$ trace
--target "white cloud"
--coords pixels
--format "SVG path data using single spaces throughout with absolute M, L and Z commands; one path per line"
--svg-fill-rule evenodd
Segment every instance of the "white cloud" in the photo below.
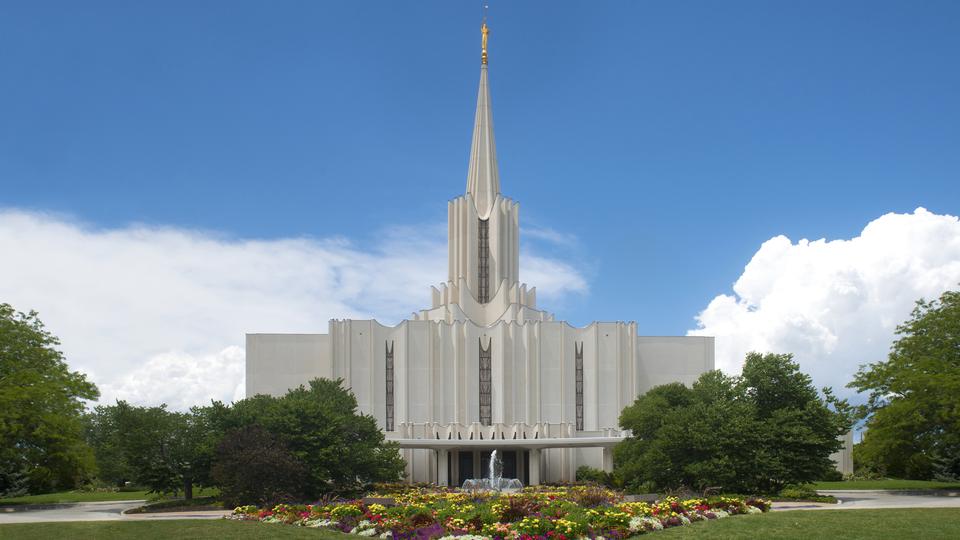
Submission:
M 541 240 L 559 246 L 564 247 L 575 246 L 579 244 L 579 240 L 577 236 L 573 234 L 560 231 L 547 227 L 522 227 L 520 234 L 526 240 L 532 239 Z
M 177 409 L 208 402 L 211 398 L 229 401 L 243 396 L 243 344 L 245 332 L 325 332 L 330 318 L 375 318 L 393 324 L 429 303 L 429 286 L 446 278 L 445 226 L 395 228 L 367 250 L 342 239 L 291 238 L 271 240 L 249 240 L 224 237 L 214 233 L 166 227 L 132 226 L 115 229 L 96 229 L 67 218 L 17 210 L 0 210 L 0 299 L 23 311 L 36 309 L 52 333 L 59 336 L 71 367 L 86 372 L 102 391 L 102 403 L 120 399 L 147 404 L 166 402 Z M 587 289 L 585 281 L 573 266 L 526 252 L 522 255 L 524 276 L 547 299 Z
M 716 336 L 716 366 L 728 373 L 740 373 L 746 352 L 790 352 L 818 386 L 828 385 L 848 396 L 853 391 L 841 389 L 850 381 L 858 365 L 885 359 L 894 336 L 895 327 L 908 318 L 916 299 L 934 299 L 947 289 L 955 289 L 960 281 L 960 222 L 956 216 L 938 215 L 919 207 L 913 214 L 886 214 L 868 224 L 858 236 L 849 240 L 801 240 L 795 244 L 782 235 L 764 242 L 733 286 L 733 294 L 717 295 L 697 317 L 698 327 L 687 334 Z

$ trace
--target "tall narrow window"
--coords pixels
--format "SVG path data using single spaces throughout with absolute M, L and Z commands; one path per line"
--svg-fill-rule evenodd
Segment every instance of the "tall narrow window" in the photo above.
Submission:
M 492 339 L 488 341 L 487 349 L 484 349 L 481 338 L 479 353 L 479 395 L 480 423 L 483 425 L 491 425 L 491 407 L 492 403 L 491 392 L 492 379 L 491 370 L 491 361 Z
M 386 351 L 385 374 L 385 401 L 386 405 L 385 426 L 385 431 L 394 431 L 394 343 L 391 341 L 385 344 Z
M 478 283 L 477 298 L 480 303 L 486 303 L 490 301 L 489 272 L 489 224 L 488 220 L 480 219 L 478 223 Z
M 575 342 L 575 373 L 576 417 L 576 431 L 583 431 L 584 427 L 584 413 L 583 390 L 584 381 L 583 370 L 583 342 L 579 342 L 579 346 Z

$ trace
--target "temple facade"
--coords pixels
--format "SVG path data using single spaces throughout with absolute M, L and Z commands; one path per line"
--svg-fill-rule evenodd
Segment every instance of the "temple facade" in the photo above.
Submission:
M 488 79 L 487 46 L 488 28 L 484 23 L 479 88 L 465 193 L 448 202 L 448 280 L 430 289 L 431 305 L 393 327 L 372 320 L 331 320 L 326 334 L 248 334 L 246 338 L 246 395 L 265 394 L 281 395 L 315 377 L 342 378 L 357 398 L 361 412 L 374 417 L 389 439 L 398 442 L 406 459 L 408 481 L 455 485 L 483 476 L 492 449 L 503 457 L 504 476 L 518 478 L 525 484 L 572 481 L 579 465 L 612 470 L 612 447 L 627 435 L 618 428 L 619 412 L 651 387 L 670 382 L 691 383 L 715 365 L 713 337 L 641 337 L 635 322 L 595 322 L 577 329 L 538 307 L 536 289 L 520 282 L 519 204 L 501 193 Z

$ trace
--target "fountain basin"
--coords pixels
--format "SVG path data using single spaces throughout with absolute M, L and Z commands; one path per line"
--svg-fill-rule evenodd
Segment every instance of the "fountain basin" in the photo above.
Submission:
M 483 478 L 479 479 L 469 479 L 465 481 L 461 489 L 465 491 L 492 491 L 504 493 L 513 493 L 522 490 L 523 486 L 521 482 L 515 478 Z

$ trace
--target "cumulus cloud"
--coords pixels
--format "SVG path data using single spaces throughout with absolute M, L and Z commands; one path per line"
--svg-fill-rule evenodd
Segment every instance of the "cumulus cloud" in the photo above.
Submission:
M 429 286 L 446 279 L 446 227 L 394 227 L 373 246 L 360 247 L 343 238 L 285 238 L 270 240 L 235 239 L 211 232 L 138 225 L 112 229 L 95 228 L 61 216 L 15 210 L 0 210 L 0 300 L 22 310 L 37 309 L 50 330 L 59 337 L 71 367 L 86 372 L 102 391 L 101 403 L 121 399 L 146 404 L 165 402 L 179 409 L 217 399 L 229 401 L 243 397 L 243 345 L 245 332 L 325 333 L 330 318 L 376 318 L 392 325 L 429 302 Z M 525 278 L 547 299 L 587 289 L 585 281 L 574 266 L 527 251 L 521 255 Z
M 897 325 L 907 319 L 917 298 L 933 299 L 960 283 L 960 222 L 956 216 L 934 214 L 920 207 L 910 214 L 888 213 L 869 223 L 856 238 L 793 242 L 785 236 L 777 236 L 763 243 L 734 285 L 732 294 L 717 295 L 697 317 L 698 327 L 687 335 L 716 335 L 716 366 L 728 373 L 739 374 L 746 352 L 792 352 L 804 371 L 812 375 L 816 384 L 832 386 L 846 396 L 853 391 L 841 390 L 851 379 L 858 365 L 885 359 Z

